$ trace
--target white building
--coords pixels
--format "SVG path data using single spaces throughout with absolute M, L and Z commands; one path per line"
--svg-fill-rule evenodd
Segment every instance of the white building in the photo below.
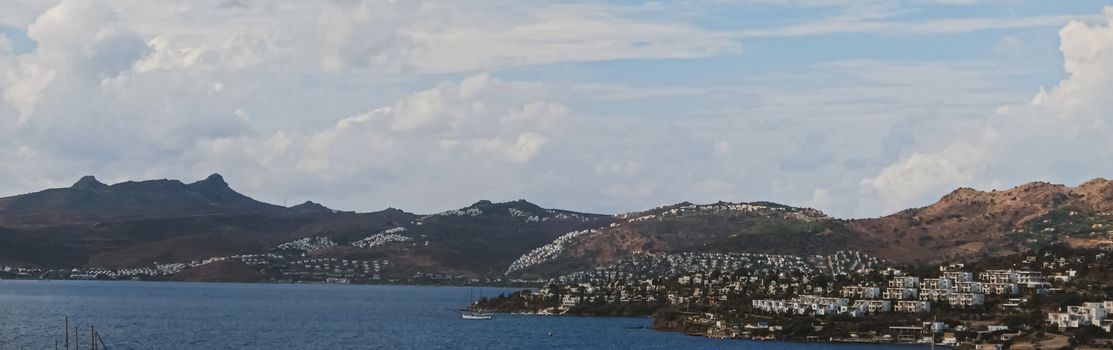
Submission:
M 955 292 L 962 293 L 968 293 L 985 294 L 985 284 L 981 282 L 957 282 L 954 287 Z
M 953 281 L 948 278 L 930 278 L 928 279 L 923 279 L 920 285 L 920 289 L 944 289 L 948 290 L 953 288 Z
M 984 294 L 974 293 L 954 293 L 948 296 L 948 303 L 953 306 L 959 307 L 963 307 L 980 305 L 984 305 L 985 301 Z
M 930 301 L 941 302 L 948 301 L 948 299 L 952 293 L 952 289 L 921 289 L 919 292 L 919 300 L 924 301 Z
M 898 288 L 891 287 L 889 288 L 885 288 L 882 294 L 882 299 L 903 300 L 912 300 L 917 299 L 919 293 L 916 288 Z
M 840 289 L 840 296 L 844 298 L 859 299 L 876 299 L 881 297 L 881 289 L 878 287 L 848 286 L 847 286 Z
M 883 313 L 887 313 L 892 311 L 892 305 L 891 301 L 887 300 L 856 300 L 853 305 L 854 307 L 858 308 L 864 312 L 870 314 Z
M 1038 271 L 1016 270 L 986 270 L 979 274 L 979 278 L 981 281 L 993 284 L 998 283 L 1014 283 L 1027 288 L 1041 288 L 1049 285 L 1042 273 Z
M 918 288 L 920 284 L 920 278 L 912 276 L 901 276 L 892 278 L 889 282 L 889 288 Z
M 849 299 L 843 298 L 826 297 L 811 295 L 801 295 L 796 298 L 787 300 L 779 300 L 757 299 L 752 301 L 753 308 L 759 310 L 770 313 L 804 315 L 832 315 L 843 311 L 843 307 L 849 306 Z
M 931 302 L 927 301 L 901 300 L 902 301 L 897 301 L 894 307 L 895 312 L 909 313 L 930 312 L 931 310 Z
M 1113 301 L 1107 301 L 1103 302 L 1087 302 L 1080 306 L 1068 306 L 1064 312 L 1048 313 L 1048 323 L 1061 329 L 1083 327 L 1092 325 L 1104 328 L 1108 333 L 1113 327 L 1113 320 L 1108 319 L 1111 308 L 1113 308 Z
M 560 310 L 567 310 L 572 308 L 578 305 L 581 301 L 581 297 L 576 296 L 568 294 L 562 296 Z
M 974 275 L 972 272 L 962 271 L 942 271 L 942 277 L 950 279 L 956 282 L 970 282 L 974 281 Z
M 1017 286 L 1016 283 L 984 283 L 985 293 L 991 295 L 1015 295 L 1021 292 L 1020 286 Z

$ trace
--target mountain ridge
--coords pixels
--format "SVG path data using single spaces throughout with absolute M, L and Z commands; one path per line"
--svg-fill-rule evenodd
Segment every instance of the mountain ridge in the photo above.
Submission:
M 942 196 L 937 202 L 876 218 L 836 219 L 816 209 L 795 207 L 766 201 L 695 204 L 687 201 L 636 212 L 608 215 L 544 208 L 523 199 L 501 202 L 481 200 L 460 208 L 432 214 L 416 214 L 393 208 L 367 213 L 337 211 L 310 200 L 290 208 L 261 202 L 235 191 L 219 173 L 191 183 L 165 179 L 104 184 L 92 176 L 84 176 L 71 186 L 0 198 L 0 262 L 46 266 L 95 266 L 122 267 L 248 253 L 266 253 L 283 244 L 305 239 L 332 242 L 332 246 L 305 251 L 311 256 L 359 259 L 390 259 L 398 275 L 437 272 L 479 277 L 506 274 L 540 277 L 612 263 L 637 253 L 664 254 L 683 252 L 769 252 L 808 255 L 844 250 L 858 250 L 900 263 L 966 261 L 1005 255 L 1047 244 L 1113 245 L 1113 182 L 1099 177 L 1073 187 L 1045 182 L 1030 182 L 1004 190 L 983 191 L 962 187 Z
M 219 174 L 213 174 L 203 180 L 188 184 L 176 180 L 162 179 L 139 181 L 127 181 L 111 185 L 104 184 L 92 176 L 84 176 L 70 187 L 49 189 L 26 194 L 0 198 L 0 221 L 9 222 L 39 223 L 60 221 L 152 218 L 209 214 L 268 212 L 281 211 L 282 207 L 254 200 L 231 189 Z

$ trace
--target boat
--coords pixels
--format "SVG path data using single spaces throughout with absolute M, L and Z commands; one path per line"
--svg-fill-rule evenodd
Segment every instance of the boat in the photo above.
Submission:
M 472 308 L 478 308 L 478 301 L 474 299 L 474 292 L 469 299 L 473 300 L 471 303 L 471 308 L 458 310 L 461 315 L 463 319 L 472 320 L 489 320 L 493 319 L 493 313 L 488 313 L 473 311 Z M 482 294 L 482 290 L 480 293 Z
M 468 312 L 462 312 L 461 315 L 463 319 L 472 320 L 489 320 L 493 319 L 493 314 L 489 313 L 483 313 L 467 311 Z

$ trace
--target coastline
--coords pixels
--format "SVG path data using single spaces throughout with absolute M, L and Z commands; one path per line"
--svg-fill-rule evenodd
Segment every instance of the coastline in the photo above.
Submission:
M 263 285 L 270 284 L 309 285 L 317 284 L 322 285 L 374 286 L 381 285 L 416 286 L 470 287 L 483 288 L 511 288 L 519 290 L 542 288 L 537 285 L 525 283 L 504 282 L 498 283 L 466 283 L 434 281 L 408 280 L 385 280 L 373 283 L 337 283 L 325 281 L 297 281 L 263 280 L 258 281 L 246 280 L 191 280 L 168 278 L 163 278 L 91 279 L 43 278 L 14 278 L 0 277 L 0 281 L 39 281 L 43 282 L 74 281 L 121 282 L 182 283 L 231 284 L 259 284 Z
M 658 332 L 682 334 L 685 336 L 755 343 L 773 342 L 795 344 L 823 344 L 841 346 L 851 346 L 862 345 L 879 347 L 884 346 L 898 346 L 912 348 L 918 348 L 931 346 L 927 343 L 888 342 L 869 340 L 832 339 L 824 340 L 804 340 L 789 338 L 785 339 L 767 338 L 747 338 L 739 337 L 719 336 L 703 333 L 693 333 L 681 328 L 657 327 L 656 318 L 652 315 L 631 316 L 613 315 L 557 314 L 550 314 L 534 312 L 522 311 L 520 312 L 494 312 L 497 314 L 542 317 L 577 317 L 600 318 L 648 318 L 654 320 L 653 325 L 642 328 Z M 937 349 L 952 349 L 950 345 L 936 344 Z

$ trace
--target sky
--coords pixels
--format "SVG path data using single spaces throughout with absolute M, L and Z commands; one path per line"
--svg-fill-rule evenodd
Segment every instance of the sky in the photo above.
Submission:
M 291 205 L 310 200 L 341 210 L 372 211 L 392 207 L 425 214 L 461 207 L 476 201 L 526 199 L 546 207 L 604 213 L 635 211 L 678 202 L 767 201 L 817 208 L 840 218 L 874 217 L 929 204 L 958 187 L 1004 189 L 1034 180 L 1076 185 L 1094 177 L 1113 177 L 1113 1 L 853 0 L 565 1 L 283 0 L 0 0 L 0 197 L 70 185 L 86 174 L 107 182 L 168 178 L 192 182 L 218 172 L 237 190 L 262 201 Z

